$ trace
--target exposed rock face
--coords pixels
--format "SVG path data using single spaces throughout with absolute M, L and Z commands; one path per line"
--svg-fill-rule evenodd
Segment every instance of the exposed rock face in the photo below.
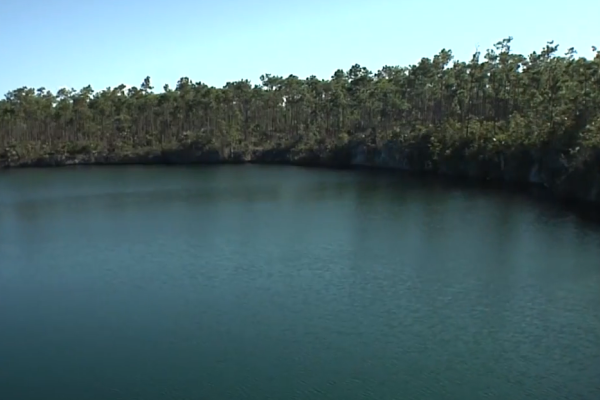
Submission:
M 383 146 L 383 150 L 369 150 L 363 146 L 355 147 L 351 161 L 351 165 L 387 168 L 418 172 L 429 172 L 449 176 L 483 180 L 492 180 L 518 184 L 540 185 L 546 187 L 562 200 L 577 200 L 600 207 L 600 171 L 593 166 L 600 165 L 600 154 L 595 154 L 593 159 L 586 164 L 571 169 L 559 152 L 549 151 L 544 153 L 538 152 L 525 152 L 509 155 L 501 153 L 492 158 L 487 157 L 459 158 L 449 158 L 439 161 L 433 160 L 432 156 L 426 151 L 418 149 L 410 149 L 398 150 L 391 146 Z
M 509 154 L 498 153 L 493 156 L 467 155 L 447 156 L 442 159 L 435 159 L 427 146 L 416 146 L 401 147 L 393 143 L 388 143 L 377 149 L 361 144 L 352 145 L 319 153 L 294 149 L 274 149 L 237 152 L 209 149 L 184 148 L 176 150 L 147 152 L 142 154 L 126 155 L 92 153 L 77 155 L 63 155 L 51 154 L 32 160 L 24 160 L 17 154 L 4 154 L 4 158 L 0 157 L 0 167 L 47 167 L 77 165 L 173 164 L 265 163 L 304 165 L 335 167 L 373 167 L 434 174 L 460 178 L 543 186 L 549 189 L 558 199 L 579 201 L 600 209 L 600 172 L 596 166 L 600 165 L 600 154 L 593 155 L 588 163 L 571 169 L 560 153 L 555 151 L 534 151 Z

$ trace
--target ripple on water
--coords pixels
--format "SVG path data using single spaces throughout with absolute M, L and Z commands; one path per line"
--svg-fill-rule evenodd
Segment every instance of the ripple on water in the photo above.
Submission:
M 569 217 L 516 196 L 453 188 L 397 176 L 281 168 L 225 168 L 118 168 L 43 172 L 29 171 L 0 178 L 0 316 L 0 398 L 24 400 L 59 398 L 67 400 L 142 399 L 230 399 L 410 399 L 588 400 L 600 398 L 600 290 L 600 231 Z

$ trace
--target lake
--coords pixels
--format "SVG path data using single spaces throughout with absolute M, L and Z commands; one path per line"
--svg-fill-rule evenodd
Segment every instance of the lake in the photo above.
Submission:
M 540 203 L 520 194 L 470 188 L 397 174 L 362 171 L 342 171 L 270 166 L 220 166 L 216 167 L 100 167 L 8 171 L 0 173 L 0 398 L 10 400 L 122 400 L 320 399 L 359 400 L 600 399 L 600 229 L 554 206 Z

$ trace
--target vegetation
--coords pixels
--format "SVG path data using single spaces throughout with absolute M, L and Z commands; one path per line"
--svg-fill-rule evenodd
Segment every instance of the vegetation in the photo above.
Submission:
M 594 47 L 595 59 L 578 58 L 571 47 L 564 56 L 558 56 L 558 46 L 551 41 L 540 51 L 527 56 L 510 53 L 511 37 L 497 43 L 483 55 L 477 51 L 468 62 L 453 61 L 452 51 L 443 50 L 432 58 L 423 58 L 418 64 L 407 67 L 384 67 L 375 74 L 360 65 L 335 72 L 330 80 L 263 75 L 259 86 L 245 80 L 229 83 L 219 89 L 181 77 L 173 90 L 166 84 L 162 93 L 154 93 L 149 76 L 138 88 L 122 85 L 96 92 L 89 86 L 78 91 L 63 89 L 54 94 L 43 88 L 36 89 L 24 87 L 10 92 L 0 102 L 0 165 L 22 165 L 46 158 L 93 157 L 100 155 L 119 157 L 193 148 L 200 152 L 211 149 L 228 155 L 279 150 L 324 155 L 348 145 L 377 149 L 393 144 L 398 148 L 417 146 L 428 153 L 429 162 L 476 157 L 480 159 L 529 152 L 555 152 L 569 168 L 599 168 L 600 128 L 600 52 Z

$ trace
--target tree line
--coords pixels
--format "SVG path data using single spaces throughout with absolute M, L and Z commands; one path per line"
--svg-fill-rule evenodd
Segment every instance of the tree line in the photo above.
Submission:
M 304 80 L 292 75 L 285 78 L 267 74 L 260 77 L 261 83 L 253 86 L 247 79 L 228 83 L 221 89 L 183 77 L 172 88 L 165 84 L 162 93 L 154 93 L 150 77 L 146 77 L 139 87 L 116 86 L 95 92 L 90 85 L 78 90 L 61 89 L 55 94 L 44 88 L 23 87 L 9 92 L 0 103 L 0 155 L 14 152 L 31 157 L 54 153 L 127 152 L 174 148 L 196 142 L 222 149 L 241 150 L 299 147 L 324 150 L 353 141 L 377 147 L 392 141 L 400 143 L 423 143 L 439 156 L 457 148 L 467 151 L 490 152 L 553 148 L 572 156 L 600 148 L 600 51 L 594 48 L 594 59 L 579 57 L 573 47 L 560 56 L 556 43 L 548 42 L 544 48 L 527 56 L 511 53 L 511 37 L 497 43 L 483 54 L 478 51 L 467 61 L 455 61 L 451 51 L 445 49 L 408 67 L 385 66 L 375 73 L 357 64 L 346 71 L 338 69 L 328 81 L 310 76 Z

